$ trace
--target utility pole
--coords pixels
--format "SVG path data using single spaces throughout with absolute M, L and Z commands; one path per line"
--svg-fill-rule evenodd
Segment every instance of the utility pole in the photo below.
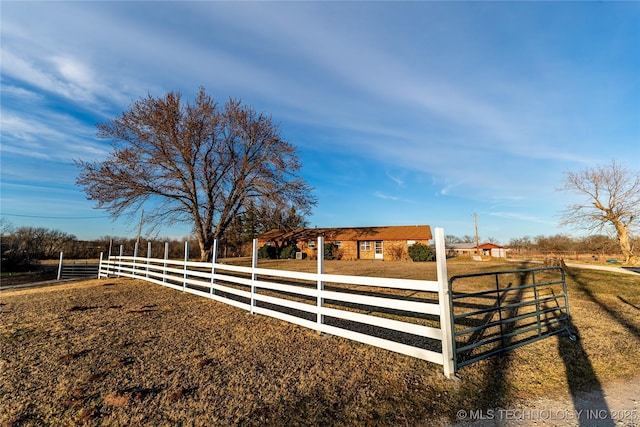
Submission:
M 476 245 L 476 253 L 478 253 L 479 249 L 479 241 L 478 226 L 477 219 L 477 215 L 474 211 L 474 221 L 475 227 Z

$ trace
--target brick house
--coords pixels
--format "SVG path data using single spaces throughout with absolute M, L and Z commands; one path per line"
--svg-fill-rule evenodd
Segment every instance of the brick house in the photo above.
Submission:
M 301 252 L 312 258 L 317 257 L 317 238 L 322 235 L 327 243 L 332 243 L 337 257 L 344 260 L 368 259 L 373 260 L 408 260 L 408 246 L 418 243 L 429 245 L 432 238 L 430 225 L 415 225 L 411 226 L 388 226 L 372 227 L 299 229 L 289 232 L 283 232 L 279 230 L 272 230 L 258 237 L 258 246 L 271 245 L 282 247 L 295 243 Z

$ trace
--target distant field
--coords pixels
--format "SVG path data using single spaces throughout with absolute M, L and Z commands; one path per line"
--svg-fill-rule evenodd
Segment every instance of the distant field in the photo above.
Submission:
M 331 336 L 320 336 L 313 331 L 254 314 L 207 299 L 139 281 L 124 279 L 103 279 L 42 288 L 1 291 L 0 296 L 0 424 L 5 425 L 214 425 L 280 426 L 302 425 L 378 425 L 382 426 L 431 425 L 454 419 L 457 411 L 497 407 L 532 398 L 557 396 L 616 380 L 638 376 L 637 356 L 640 352 L 640 277 L 587 270 L 574 270 L 567 276 L 573 324 L 581 339 L 574 343 L 562 334 L 462 369 L 459 381 L 445 380 L 438 365 Z M 435 279 L 434 263 L 326 262 L 325 272 L 425 279 Z M 512 263 L 454 260 L 449 263 L 449 275 L 523 267 Z M 263 267 L 314 271 L 313 261 L 261 261 Z

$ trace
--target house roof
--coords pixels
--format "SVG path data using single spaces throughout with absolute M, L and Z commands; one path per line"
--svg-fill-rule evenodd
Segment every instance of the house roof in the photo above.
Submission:
M 485 243 L 478 246 L 479 249 L 490 249 L 503 248 L 503 246 L 501 246 L 491 243 Z
M 476 245 L 473 243 L 447 243 L 445 246 L 446 249 L 462 250 L 469 249 L 475 249 Z
M 330 241 L 351 241 L 384 240 L 433 240 L 430 225 L 414 225 L 412 226 L 388 226 L 366 227 L 340 228 L 325 228 L 299 229 L 289 232 L 283 232 L 279 230 L 272 230 L 260 236 L 260 240 L 288 240 L 292 241 L 311 240 L 321 236 Z
M 484 243 L 477 246 L 473 243 L 450 243 L 445 245 L 446 249 L 462 250 L 471 249 L 487 249 L 502 248 L 504 247 L 491 243 Z

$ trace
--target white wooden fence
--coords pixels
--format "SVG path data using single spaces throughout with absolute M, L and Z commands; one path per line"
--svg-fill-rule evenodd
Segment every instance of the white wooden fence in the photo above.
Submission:
M 188 245 L 185 243 L 185 259 L 180 261 L 167 259 L 167 245 L 164 259 L 137 257 L 137 246 L 134 256 L 124 256 L 121 247 L 119 255 L 100 260 L 99 277 L 127 277 L 139 279 L 209 298 L 259 314 L 273 317 L 322 332 L 354 340 L 442 365 L 445 376 L 450 377 L 454 372 L 451 304 L 447 276 L 443 228 L 435 228 L 437 266 L 437 281 L 324 274 L 323 237 L 318 238 L 317 272 L 311 273 L 259 268 L 257 240 L 253 242 L 252 265 L 246 267 L 219 263 L 215 254 L 212 263 L 188 261 Z M 213 251 L 217 255 L 217 241 Z

